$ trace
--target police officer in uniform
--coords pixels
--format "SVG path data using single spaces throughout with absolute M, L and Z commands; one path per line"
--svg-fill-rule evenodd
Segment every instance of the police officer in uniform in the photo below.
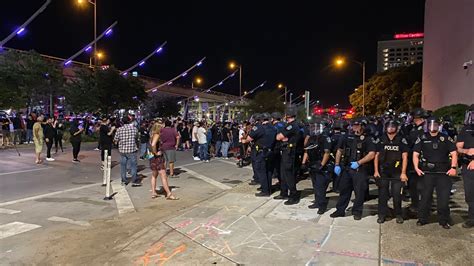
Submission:
M 255 196 L 262 197 L 267 197 L 271 195 L 271 189 L 273 169 L 273 152 L 272 150 L 274 146 L 276 135 L 276 131 L 270 123 L 271 116 L 267 113 L 263 113 L 261 116 L 262 121 L 263 121 L 261 125 L 253 127 L 244 143 L 253 142 L 252 153 L 255 161 L 253 166 L 261 187 L 261 192 L 255 194 Z
M 249 147 L 250 145 L 251 151 L 250 155 L 252 168 L 253 172 L 253 176 L 252 181 L 248 184 L 251 185 L 257 185 L 261 182 L 259 182 L 258 174 L 256 173 L 255 160 L 255 154 L 253 151 L 253 147 L 255 143 L 251 142 L 250 141 Z M 260 119 L 261 121 L 261 114 L 257 113 L 256 112 L 253 116 L 252 114 L 252 119 L 254 120 L 254 124 L 252 128 L 252 131 L 259 129 L 261 126 Z
M 276 141 L 273 151 L 274 176 L 277 178 L 279 185 L 281 184 L 280 164 L 281 158 L 280 149 L 281 145 L 281 141 Z M 277 133 L 277 134 L 281 132 L 285 126 L 283 122 L 281 121 L 282 117 L 282 116 L 279 112 L 275 112 L 271 114 L 272 118 L 272 123 Z
M 389 211 L 387 204 L 390 197 L 390 187 L 393 200 L 394 210 L 397 223 L 401 224 L 404 221 L 402 215 L 402 185 L 408 181 L 406 173 L 408 161 L 408 141 L 398 133 L 399 122 L 392 120 L 390 120 L 385 123 L 385 129 L 386 133 L 381 136 L 377 145 L 377 150 L 374 162 L 374 176 L 377 181 L 379 194 L 378 199 L 378 223 L 384 223 Z
M 434 188 L 436 188 L 438 221 L 442 228 L 449 229 L 451 221 L 449 208 L 450 192 L 452 184 L 450 176 L 456 176 L 457 160 L 457 154 L 455 145 L 448 136 L 439 132 L 440 122 L 435 116 L 428 119 L 428 125 L 429 133 L 426 133 L 416 140 L 414 148 L 413 159 L 413 165 L 418 176 L 424 176 L 423 183 L 424 183 L 421 200 L 419 208 L 417 225 L 421 226 L 427 224 L 432 204 L 432 196 Z
M 331 151 L 330 155 L 332 160 L 334 161 L 335 159 L 338 147 L 337 146 L 342 136 L 345 135 L 348 124 L 345 120 L 336 120 L 332 125 L 332 132 L 330 133 L 331 141 Z M 332 174 L 333 183 L 333 187 L 332 188 L 333 192 L 339 193 L 339 188 L 340 176 L 335 174 Z
M 297 114 L 296 107 L 289 107 L 286 113 L 286 118 L 287 122 L 284 129 L 276 135 L 276 140 L 281 142 L 281 189 L 280 194 L 273 199 L 289 199 L 283 204 L 288 205 L 298 204 L 299 200 L 299 196 L 296 187 L 296 173 L 295 169 L 296 159 L 296 146 L 300 137 L 300 130 L 298 124 L 295 119 Z
M 327 122 L 321 118 L 315 116 L 312 120 L 314 127 L 310 129 L 310 136 L 305 148 L 302 163 L 309 162 L 309 170 L 313 187 L 315 198 L 314 203 L 307 208 L 313 209 L 318 208 L 318 214 L 322 214 L 327 210 L 328 200 L 326 197 L 326 191 L 331 179 L 330 173 L 333 171 L 333 166 L 330 165 L 331 138 L 326 134 L 324 134 L 324 130 L 327 126 Z
M 373 139 L 365 135 L 363 126 L 367 121 L 363 118 L 359 118 L 353 121 L 352 126 L 353 133 L 347 135 L 341 138 L 337 153 L 334 171 L 336 175 L 341 175 L 340 186 L 340 196 L 336 206 L 337 210 L 330 215 L 333 218 L 345 216 L 345 211 L 349 203 L 353 190 L 355 194 L 355 200 L 352 209 L 352 213 L 355 220 L 360 220 L 362 217 L 363 206 L 368 186 L 368 174 L 367 169 L 368 163 L 374 159 L 375 155 L 376 147 Z
M 421 108 L 417 108 L 412 111 L 413 123 L 409 131 L 407 139 L 410 150 L 408 160 L 411 162 L 412 160 L 413 149 L 416 141 L 418 138 L 425 134 L 425 120 L 427 116 L 427 112 Z M 417 175 L 413 168 L 413 163 L 408 163 L 408 176 L 409 178 L 408 183 L 408 187 L 411 201 L 410 210 L 412 213 L 416 213 L 418 210 L 421 193 L 420 192 L 423 188 L 423 176 Z
M 464 228 L 474 228 L 474 104 L 470 106 L 470 107 L 466 113 L 465 121 L 464 122 L 465 126 L 461 130 L 457 140 L 457 149 L 460 156 L 460 160 L 462 167 L 462 175 L 464 184 L 465 196 L 465 200 L 468 205 L 468 219 L 463 225 Z

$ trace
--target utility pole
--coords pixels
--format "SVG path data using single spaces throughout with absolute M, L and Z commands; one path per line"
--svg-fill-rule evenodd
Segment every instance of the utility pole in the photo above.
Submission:
M 308 118 L 310 115 L 310 92 L 306 90 L 304 96 L 305 94 L 305 100 L 304 98 L 305 103 L 306 115 Z

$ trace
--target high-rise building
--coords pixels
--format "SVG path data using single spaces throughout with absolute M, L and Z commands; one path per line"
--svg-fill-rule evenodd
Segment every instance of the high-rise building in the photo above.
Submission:
M 395 67 L 412 65 L 423 61 L 423 42 L 424 33 L 404 33 L 400 34 L 394 34 L 393 39 L 380 41 L 378 43 L 377 68 L 377 72 L 381 72 L 389 69 Z

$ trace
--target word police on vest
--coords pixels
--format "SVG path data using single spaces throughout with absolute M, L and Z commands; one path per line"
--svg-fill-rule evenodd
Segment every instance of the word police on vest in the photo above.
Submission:
M 385 146 L 384 149 L 390 151 L 399 151 L 399 146 Z

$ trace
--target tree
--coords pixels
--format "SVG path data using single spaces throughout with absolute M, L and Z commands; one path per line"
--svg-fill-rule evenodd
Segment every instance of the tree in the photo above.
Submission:
M 416 107 L 421 106 L 421 88 L 422 68 L 421 64 L 416 64 L 411 66 L 394 68 L 374 75 L 366 82 L 365 95 L 365 114 L 370 115 L 382 114 L 388 109 L 393 109 L 398 112 L 407 112 Z M 363 89 L 360 85 L 349 97 L 351 105 L 355 107 L 357 113 L 361 115 L 362 111 L 363 98 L 362 95 Z
M 270 113 L 275 112 L 279 112 L 283 113 L 285 109 L 285 106 L 282 101 L 279 92 L 275 90 L 270 91 L 263 91 L 256 94 L 254 98 L 249 101 L 247 108 L 250 113 L 262 113 L 266 112 Z
M 66 100 L 71 109 L 77 112 L 95 111 L 108 114 L 118 109 L 137 109 L 147 96 L 143 83 L 137 77 L 123 77 L 115 67 L 111 67 L 104 70 L 98 69 L 94 71 L 84 69 L 77 71 L 75 79 L 71 80 L 66 91 Z
M 9 50 L 0 53 L 0 108 L 21 108 L 38 104 L 41 101 L 48 101 L 51 95 L 60 95 L 63 91 L 64 79 L 60 65 L 52 61 L 47 60 L 35 51 L 24 52 Z
M 179 115 L 180 107 L 175 103 L 178 101 L 178 97 L 172 96 L 167 95 L 163 93 L 154 93 L 149 99 L 145 101 L 142 112 L 145 117 L 150 119 L 157 117 L 164 117 L 175 116 Z
M 468 108 L 468 106 L 464 104 L 452 104 L 454 105 L 445 106 L 440 108 L 435 111 L 434 110 L 434 115 L 438 116 L 440 118 L 447 116 L 451 117 L 453 123 L 457 124 L 461 124 L 464 122 L 465 114 L 465 113 Z

